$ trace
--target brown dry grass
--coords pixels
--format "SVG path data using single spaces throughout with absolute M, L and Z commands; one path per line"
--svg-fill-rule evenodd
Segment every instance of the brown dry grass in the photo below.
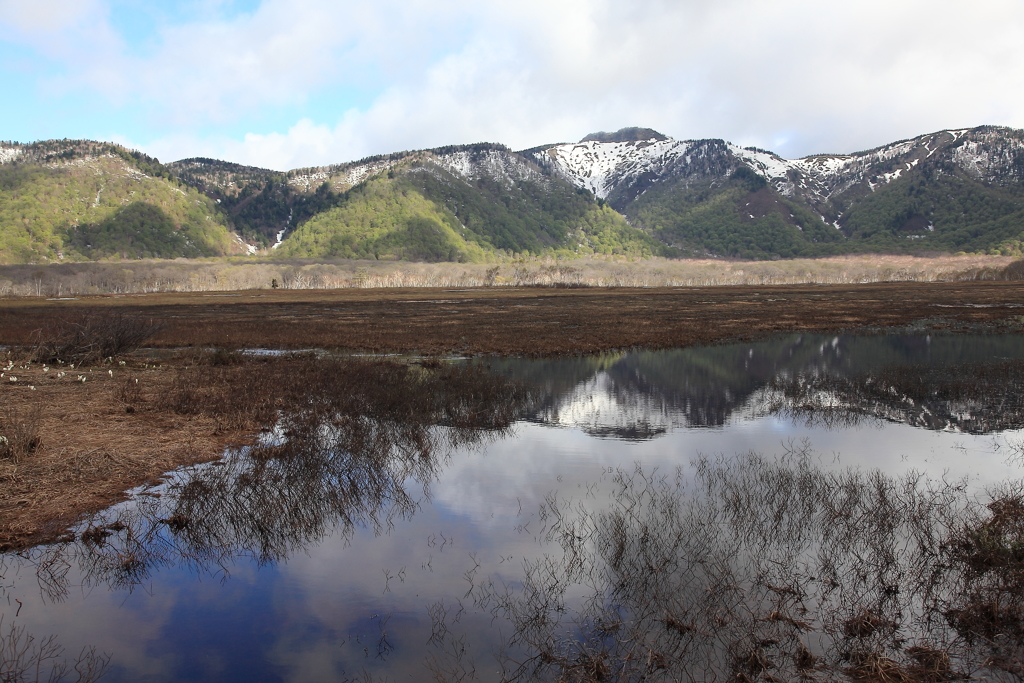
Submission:
M 176 467 L 218 457 L 227 444 L 245 442 L 245 430 L 226 430 L 217 418 L 205 415 L 180 415 L 161 407 L 161 397 L 167 394 L 183 368 L 174 363 L 155 367 L 137 363 L 80 369 L 52 368 L 44 373 L 41 363 L 18 366 L 0 378 L 0 403 L 12 414 L 35 415 L 38 443 L 30 454 L 0 459 L 0 551 L 13 549 L 55 537 L 83 514 L 103 508 L 122 497 L 123 491 L 152 479 Z M 139 389 L 129 413 L 124 402 L 117 399 L 127 378 Z M 18 382 L 9 381 L 13 373 Z
M 0 301 L 0 344 L 31 345 L 34 333 L 57 317 L 112 307 L 156 320 L 163 325 L 151 343 L 159 347 L 213 347 L 322 348 L 390 352 L 553 355 L 597 352 L 620 348 L 669 348 L 739 339 L 748 340 L 785 332 L 850 330 L 868 327 L 887 327 L 921 323 L 935 329 L 978 325 L 1020 330 L 1024 282 L 898 283 L 831 286 L 810 285 L 635 289 L 541 289 L 531 288 L 448 290 L 437 289 L 253 291 L 224 294 L 161 294 L 89 297 L 73 301 L 44 301 L 33 297 Z

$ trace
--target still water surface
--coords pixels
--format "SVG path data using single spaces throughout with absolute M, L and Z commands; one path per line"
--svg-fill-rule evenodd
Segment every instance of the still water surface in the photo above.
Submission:
M 369 461 L 318 453 L 302 464 L 232 453 L 221 463 L 185 470 L 82 526 L 76 542 L 0 557 L 2 629 L 15 625 L 38 638 L 53 633 L 71 660 L 84 646 L 112 656 L 104 681 L 526 680 L 599 678 L 723 680 L 805 670 L 827 679 L 862 663 L 920 666 L 918 646 L 953 653 L 953 670 L 1011 677 L 1021 638 L 989 636 L 983 653 L 956 618 L 971 611 L 950 595 L 983 590 L 964 574 L 925 581 L 916 569 L 941 550 L 942 536 L 992 499 L 991 490 L 1020 482 L 1024 417 L 1019 389 L 998 363 L 1024 358 L 1024 340 L 1015 336 L 851 337 L 802 335 L 760 343 L 555 360 L 487 360 L 493 372 L 536 388 L 511 429 L 465 433 L 438 427 L 429 445 L 382 439 Z M 862 634 L 848 624 L 862 612 L 879 622 Z M 976 383 L 980 363 L 996 364 L 995 376 Z M 854 517 L 865 525 L 836 536 L 834 531 Z M 265 437 L 270 445 L 287 440 L 281 432 Z M 1016 590 L 1013 583 L 984 590 Z

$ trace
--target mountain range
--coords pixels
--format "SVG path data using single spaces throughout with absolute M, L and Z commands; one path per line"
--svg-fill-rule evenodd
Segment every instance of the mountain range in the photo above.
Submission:
M 39 263 L 63 260 L 263 254 L 286 257 L 477 261 L 529 255 L 576 256 L 598 254 L 768 258 L 810 257 L 849 253 L 999 253 L 1021 256 L 1024 243 L 1024 130 L 985 126 L 932 133 L 852 154 L 820 154 L 790 161 L 763 149 L 738 146 L 720 139 L 676 140 L 645 127 L 595 133 L 576 143 L 549 144 L 519 152 L 491 142 L 394 153 L 335 165 L 280 172 L 211 159 L 191 158 L 167 164 L 115 144 L 77 140 L 54 140 L 25 144 L 0 142 L 0 263 Z

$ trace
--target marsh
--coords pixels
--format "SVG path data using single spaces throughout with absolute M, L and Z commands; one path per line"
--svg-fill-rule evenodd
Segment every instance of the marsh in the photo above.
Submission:
M 40 640 L 52 634 L 64 651 L 56 661 L 93 663 L 109 655 L 103 680 L 946 680 L 973 677 L 1017 681 L 1022 658 L 1021 545 L 1024 528 L 1024 416 L 1020 388 L 1024 347 L 1017 335 L 801 335 L 750 343 L 547 359 L 510 358 L 374 360 L 302 355 L 269 362 L 243 354 L 197 364 L 196 377 L 262 376 L 246 396 L 262 395 L 269 380 L 274 402 L 227 401 L 214 380 L 165 392 L 184 414 L 220 414 L 222 423 L 264 424 L 258 438 L 215 461 L 181 468 L 81 522 L 64 539 L 3 556 L 3 627 Z

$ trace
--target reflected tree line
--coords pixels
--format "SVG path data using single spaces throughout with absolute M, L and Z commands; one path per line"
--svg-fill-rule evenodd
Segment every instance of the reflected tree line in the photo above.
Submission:
M 877 371 L 844 376 L 829 375 L 777 377 L 770 382 L 765 397 L 768 411 L 804 420 L 810 424 L 835 425 L 852 424 L 868 418 L 901 423 L 932 430 L 952 430 L 975 434 L 984 434 L 1024 427 L 1024 360 L 996 360 L 988 362 L 958 364 L 940 367 L 920 365 L 883 367 Z

